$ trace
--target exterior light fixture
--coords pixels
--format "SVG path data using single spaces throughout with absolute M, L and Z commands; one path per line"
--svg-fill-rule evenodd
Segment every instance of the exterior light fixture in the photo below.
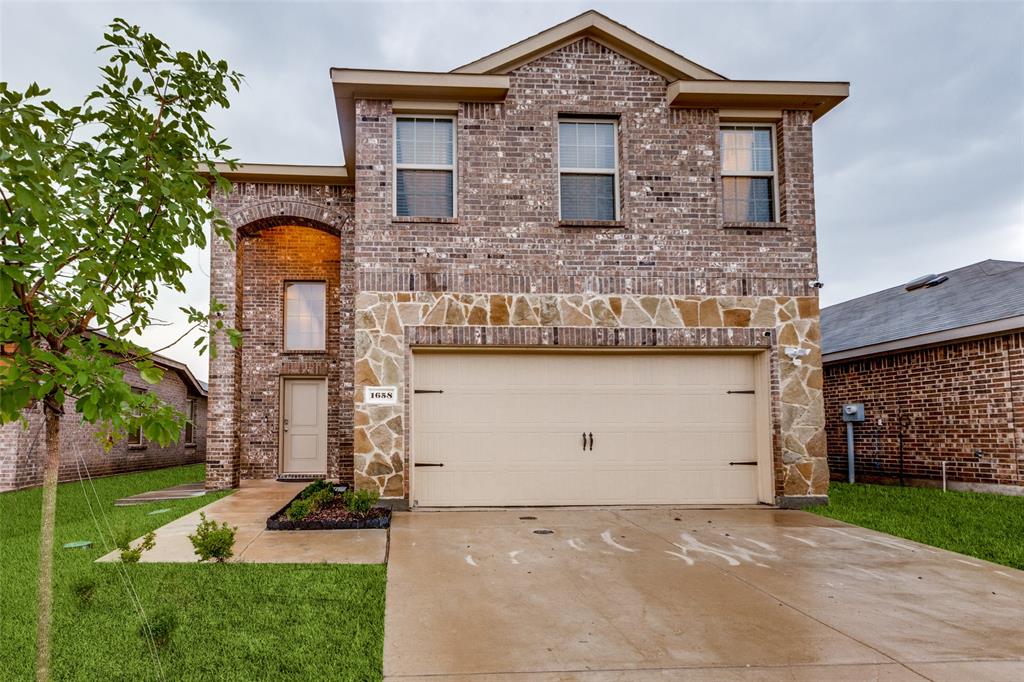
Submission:
M 810 354 L 810 350 L 808 349 L 796 347 L 787 347 L 784 351 L 787 356 L 792 360 L 794 365 L 798 366 L 802 365 L 802 358 Z

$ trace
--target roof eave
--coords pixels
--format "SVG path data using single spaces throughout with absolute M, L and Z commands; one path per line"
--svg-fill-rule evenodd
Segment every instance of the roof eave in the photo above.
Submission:
M 809 110 L 816 121 L 849 96 L 849 82 L 700 80 L 678 80 L 668 85 L 666 94 L 668 106 L 698 108 L 725 108 L 779 110 Z
M 822 359 L 824 364 L 850 360 L 932 346 L 1001 334 L 1024 329 L 1024 314 L 997 320 L 928 333 L 860 347 L 841 350 L 823 354 Z
M 256 164 L 250 163 L 236 164 L 233 169 L 228 163 L 215 163 L 216 171 L 232 182 L 253 182 L 331 185 L 351 185 L 354 179 L 349 175 L 345 166 L 292 165 L 282 164 Z
M 346 168 L 355 168 L 355 99 L 365 99 L 408 100 L 446 102 L 499 102 L 504 100 L 510 86 L 510 78 L 506 75 L 372 70 L 360 69 L 332 68 L 330 72 L 335 96 L 337 113 L 341 132 Z

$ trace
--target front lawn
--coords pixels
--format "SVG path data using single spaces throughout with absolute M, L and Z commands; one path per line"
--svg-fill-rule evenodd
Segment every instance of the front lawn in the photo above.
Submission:
M 381 678 L 382 661 L 385 567 L 377 565 L 138 564 L 125 566 L 149 620 L 176 619 L 169 643 L 159 648 L 158 662 L 139 633 L 140 621 L 115 564 L 94 564 L 105 552 L 80 484 L 61 484 L 58 493 L 55 570 L 55 610 L 52 679 L 56 680 L 143 679 L 192 680 L 300 680 L 319 679 L 372 680 Z M 0 680 L 31 680 L 33 675 L 40 489 L 0 494 L 0 645 Z M 127 525 L 135 537 L 209 503 L 221 495 L 119 508 L 111 506 L 118 497 L 202 479 L 202 464 L 95 480 L 95 484 L 106 519 L 115 530 Z M 63 543 L 82 539 L 94 540 L 92 550 L 61 550 Z M 92 600 L 82 600 L 75 592 L 95 585 Z M 167 507 L 173 511 L 150 517 L 146 512 Z
M 817 514 L 1020 569 L 1024 568 L 1024 497 L 952 491 L 944 492 L 940 489 L 839 483 L 832 482 L 829 489 L 829 505 L 807 509 Z

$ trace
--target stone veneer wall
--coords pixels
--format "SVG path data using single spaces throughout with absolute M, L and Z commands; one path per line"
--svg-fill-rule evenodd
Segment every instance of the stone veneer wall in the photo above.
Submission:
M 935 485 L 941 478 L 941 461 L 947 461 L 948 480 L 981 489 L 998 490 L 1009 487 L 1024 495 L 1024 332 L 1018 331 L 998 336 L 829 363 L 825 367 L 825 409 L 831 468 L 836 477 L 846 480 L 846 427 L 839 414 L 844 403 L 864 402 L 866 421 L 854 425 L 857 479 L 884 482 L 896 481 L 899 469 L 899 434 L 902 429 L 905 477 L 916 482 Z
M 408 495 L 409 447 L 409 355 L 416 345 L 589 347 L 706 349 L 711 348 L 766 348 L 771 352 L 773 431 L 776 492 L 781 496 L 823 495 L 827 492 L 828 476 L 825 448 L 817 301 L 815 297 L 730 297 L 540 294 L 451 294 L 436 292 L 361 292 L 356 296 L 355 370 L 355 486 L 376 489 L 388 498 Z M 362 402 L 363 386 L 392 385 L 399 387 L 399 404 L 394 406 L 368 405 Z M 779 354 L 779 347 L 803 347 L 811 351 L 800 367 Z

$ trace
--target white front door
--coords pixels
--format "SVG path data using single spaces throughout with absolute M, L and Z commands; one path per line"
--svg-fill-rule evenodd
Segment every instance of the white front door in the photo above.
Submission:
M 435 506 L 654 504 L 749 504 L 758 502 L 758 459 L 757 430 L 763 426 L 757 419 L 754 354 L 737 353 L 507 353 L 483 352 L 423 353 L 414 355 L 414 383 L 418 390 L 413 403 L 413 495 L 416 505 Z
M 326 474 L 327 446 L 327 380 L 318 378 L 283 379 L 283 403 L 281 431 L 282 443 L 282 459 L 281 472 L 285 474 L 306 474 L 322 476 Z

